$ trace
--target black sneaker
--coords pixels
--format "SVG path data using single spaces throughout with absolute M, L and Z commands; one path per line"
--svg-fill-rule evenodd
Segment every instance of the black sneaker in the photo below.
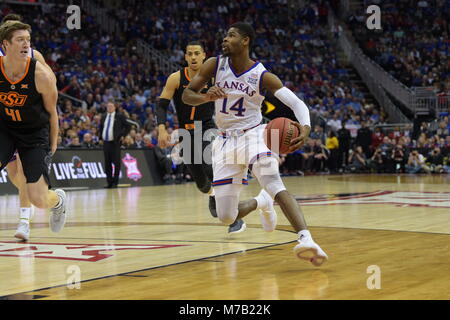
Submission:
M 234 223 L 230 225 L 228 229 L 228 233 L 238 233 L 242 232 L 246 229 L 246 225 L 244 221 L 241 219 L 239 219 L 234 222 Z
M 216 204 L 215 200 L 215 196 L 210 196 L 209 199 L 209 208 L 210 212 L 213 217 L 217 218 Z

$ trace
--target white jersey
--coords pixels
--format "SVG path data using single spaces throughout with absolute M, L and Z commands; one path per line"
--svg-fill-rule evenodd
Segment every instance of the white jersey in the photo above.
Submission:
M 34 58 L 34 50 L 30 47 L 28 50 L 28 57 L 33 58 Z M 1 47 L 0 50 L 0 56 L 5 56 L 4 50 Z
M 265 97 L 261 93 L 261 78 L 264 72 L 267 72 L 266 68 L 259 62 L 255 62 L 253 66 L 246 71 L 240 74 L 236 74 L 229 62 L 229 57 L 218 56 L 217 60 L 215 78 L 215 85 L 221 88 L 227 94 L 227 98 L 223 99 L 219 99 L 215 101 L 215 121 L 219 129 L 224 130 L 245 130 L 256 126 L 260 124 L 262 120 L 261 105 Z

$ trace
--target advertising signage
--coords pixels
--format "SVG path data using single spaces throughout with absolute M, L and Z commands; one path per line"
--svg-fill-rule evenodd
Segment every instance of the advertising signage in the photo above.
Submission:
M 102 188 L 107 184 L 104 166 L 104 156 L 102 150 L 66 149 L 68 150 L 58 150 L 53 157 L 51 166 L 50 179 L 52 188 L 81 189 L 88 189 Z M 160 170 L 157 166 L 153 150 L 131 149 L 121 150 L 121 169 L 119 177 L 119 186 L 148 186 L 161 184 Z M 5 170 L 0 171 L 0 194 L 14 194 L 18 192 L 11 183 Z

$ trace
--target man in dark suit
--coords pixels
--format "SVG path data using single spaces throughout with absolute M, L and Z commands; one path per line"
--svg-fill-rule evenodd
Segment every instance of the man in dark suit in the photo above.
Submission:
M 116 105 L 112 102 L 107 102 L 107 113 L 102 117 L 99 132 L 103 141 L 103 146 L 105 161 L 105 172 L 107 176 L 107 184 L 106 188 L 113 188 L 117 187 L 118 183 L 121 164 L 120 153 L 121 142 L 123 138 L 128 132 L 130 128 L 126 120 L 126 118 L 123 114 L 116 112 Z M 114 177 L 113 174 L 112 164 L 114 164 Z

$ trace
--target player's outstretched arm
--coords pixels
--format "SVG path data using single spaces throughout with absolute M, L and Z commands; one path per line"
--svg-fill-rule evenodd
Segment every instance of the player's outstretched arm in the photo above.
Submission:
M 199 93 L 202 88 L 211 80 L 214 75 L 216 69 L 217 59 L 216 57 L 211 57 L 203 64 L 200 70 L 196 76 L 192 79 L 188 87 L 184 91 L 182 97 L 183 102 L 190 105 L 195 106 L 219 99 L 225 96 L 224 92 L 216 86 L 211 87 L 206 94 Z
M 161 148 L 165 148 L 168 146 L 168 142 L 169 136 L 166 130 L 165 124 L 167 119 L 167 110 L 171 100 L 179 86 L 180 80 L 180 71 L 177 71 L 169 76 L 161 94 L 158 101 L 156 109 L 156 116 L 158 127 L 158 143 Z
M 309 110 L 305 103 L 294 94 L 291 90 L 284 86 L 279 78 L 274 74 L 267 72 L 262 75 L 262 87 L 269 91 L 282 102 L 292 109 L 299 123 L 293 122 L 298 128 L 300 133 L 299 137 L 296 138 L 291 141 L 291 146 L 289 152 L 292 152 L 302 147 L 309 135 L 311 128 Z
M 42 96 L 45 109 L 49 113 L 50 117 L 49 121 L 50 123 L 50 142 L 51 152 L 54 153 L 57 148 L 57 140 L 59 129 L 59 123 L 57 111 L 57 105 L 58 93 L 56 85 L 56 81 L 54 81 L 54 75 L 52 71 L 51 71 L 39 62 L 36 63 L 35 81 L 37 90 Z

